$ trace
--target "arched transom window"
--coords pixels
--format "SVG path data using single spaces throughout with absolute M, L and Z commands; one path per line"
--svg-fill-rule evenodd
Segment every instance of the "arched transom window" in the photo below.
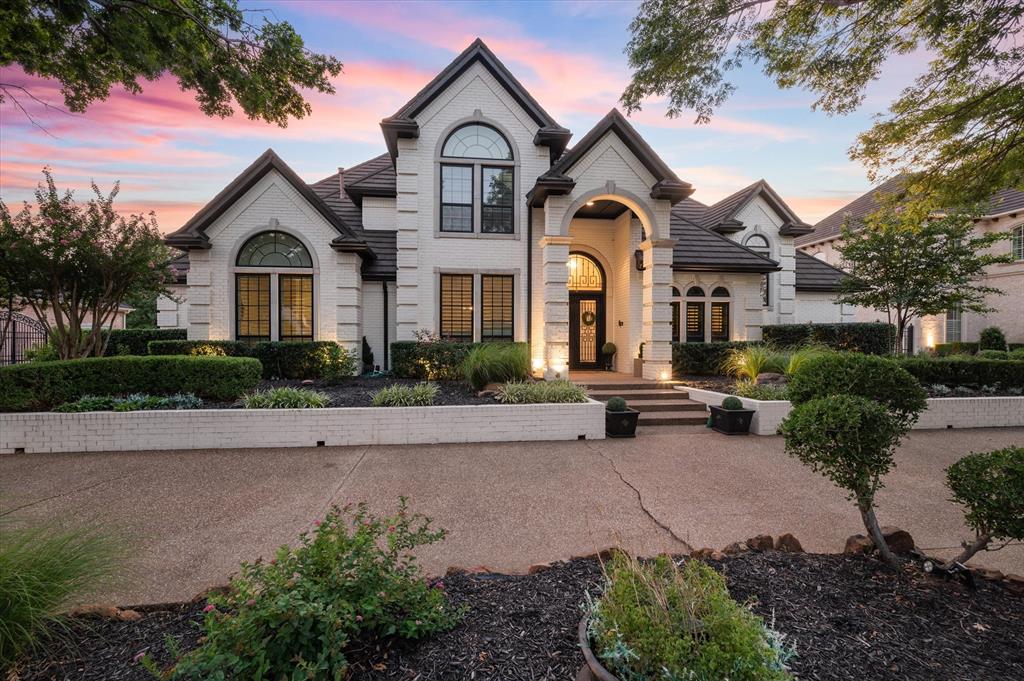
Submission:
M 703 287 L 694 285 L 687 289 L 685 304 L 685 343 L 721 342 L 730 340 L 730 292 L 725 286 L 715 286 L 708 297 Z M 706 323 L 710 318 L 710 324 Z
M 237 340 L 251 343 L 274 340 L 314 340 L 314 279 L 312 258 L 307 248 L 297 238 L 284 232 L 271 230 L 256 235 L 243 244 L 236 259 L 235 276 L 235 336 Z
M 515 232 L 515 173 L 513 152 L 506 138 L 496 129 L 480 123 L 471 123 L 455 129 L 446 139 L 441 150 L 440 174 L 440 232 L 495 234 L 511 234 Z
M 569 256 L 567 264 L 569 270 L 568 287 L 570 291 L 603 291 L 605 286 L 603 273 L 600 267 L 592 258 L 580 253 L 574 253 Z

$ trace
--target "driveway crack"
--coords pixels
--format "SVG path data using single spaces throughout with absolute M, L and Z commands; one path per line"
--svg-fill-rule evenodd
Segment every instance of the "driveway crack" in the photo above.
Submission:
M 23 504 L 14 508 L 0 512 L 0 518 L 24 509 L 32 507 L 46 502 L 52 500 L 70 496 L 121 479 L 126 476 L 118 476 L 113 478 L 103 480 L 81 487 Z
M 329 497 L 327 503 L 322 510 L 321 515 L 323 515 L 336 501 L 339 494 L 356 469 L 363 461 L 370 449 L 370 445 L 366 445 L 356 461 L 351 467 L 339 483 L 332 494 Z
M 635 495 L 641 510 L 645 515 L 661 529 L 668 534 L 676 541 L 684 546 L 689 553 L 692 549 L 688 542 L 676 534 L 671 527 L 660 520 L 649 510 L 645 504 L 640 490 L 626 479 L 617 467 L 613 459 L 597 448 L 587 443 L 588 447 L 608 462 L 614 473 L 617 475 L 621 482 L 631 489 Z

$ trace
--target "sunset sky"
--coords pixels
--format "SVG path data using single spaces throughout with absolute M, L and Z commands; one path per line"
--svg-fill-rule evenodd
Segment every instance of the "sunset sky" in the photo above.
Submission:
M 313 114 L 282 129 L 237 115 L 228 119 L 208 118 L 198 110 L 192 93 L 181 92 L 172 77 L 143 85 L 144 93 L 136 97 L 118 89 L 84 114 L 71 114 L 24 102 L 45 132 L 7 102 L 0 109 L 0 193 L 9 206 L 30 198 L 44 164 L 52 167 L 59 186 L 79 189 L 82 200 L 93 178 L 104 190 L 121 179 L 120 209 L 155 213 L 163 232 L 176 229 L 269 146 L 274 148 L 306 181 L 314 181 L 385 151 L 378 123 L 410 98 L 478 35 L 557 120 L 579 138 L 617 103 L 630 74 L 623 52 L 636 2 L 518 2 L 378 3 L 260 0 L 242 5 L 269 9 L 276 18 L 292 22 L 312 50 L 333 54 L 345 64 L 334 95 L 309 94 Z M 694 126 L 692 114 L 668 120 L 664 105 L 654 101 L 630 119 L 677 175 L 696 186 L 695 199 L 711 203 L 759 178 L 766 178 L 806 222 L 816 222 L 870 187 L 862 168 L 847 159 L 848 146 L 926 61 L 919 55 L 910 55 L 890 65 L 856 114 L 835 118 L 811 110 L 812 96 L 799 90 L 780 90 L 752 64 L 733 75 L 739 89 L 708 125 Z M 2 81 L 22 85 L 41 99 L 61 106 L 58 85 L 5 68 Z

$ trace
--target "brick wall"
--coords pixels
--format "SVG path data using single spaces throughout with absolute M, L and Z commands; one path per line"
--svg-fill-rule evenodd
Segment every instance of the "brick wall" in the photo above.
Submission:
M 172 411 L 0 414 L 0 453 L 23 448 L 26 453 L 292 447 L 310 447 L 322 440 L 326 446 L 561 440 L 604 439 L 604 405 L 592 400 L 582 404 L 478 405 L 392 408 L 343 408 L 260 410 L 190 410 Z

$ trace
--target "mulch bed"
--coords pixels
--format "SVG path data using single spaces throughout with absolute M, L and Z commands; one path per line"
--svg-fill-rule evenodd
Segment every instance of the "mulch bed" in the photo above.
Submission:
M 422 382 L 414 379 L 375 377 L 357 377 L 335 384 L 329 384 L 321 381 L 305 382 L 298 380 L 262 380 L 257 389 L 264 390 L 281 387 L 307 388 L 327 394 L 330 398 L 329 407 L 370 407 L 373 394 L 383 388 L 393 384 L 412 385 Z M 438 386 L 438 394 L 434 401 L 434 405 L 458 405 L 493 404 L 497 403 L 492 396 L 479 397 L 469 384 L 463 381 L 431 381 Z M 230 403 L 205 402 L 203 408 L 241 408 L 241 401 Z
M 680 381 L 687 386 L 724 393 L 731 393 L 736 380 L 731 377 L 716 375 L 682 375 L 680 376 L 674 376 L 674 379 Z
M 996 584 L 980 581 L 975 593 L 960 584 L 925 576 L 912 567 L 896 574 L 867 556 L 767 553 L 748 553 L 710 563 L 725 574 L 733 597 L 751 603 L 754 611 L 776 626 L 797 649 L 790 668 L 799 678 L 860 681 L 870 679 L 949 679 L 968 680 L 1024 678 L 1024 600 Z M 449 679 L 573 679 L 583 660 L 575 639 L 585 590 L 597 594 L 601 580 L 600 567 L 595 559 L 577 559 L 529 576 L 455 575 L 443 580 L 453 603 L 468 606 L 464 622 L 452 630 L 429 639 L 353 650 L 353 680 L 403 679 L 422 681 Z M 200 602 L 151 611 L 137 622 L 114 622 L 92 619 L 70 622 L 71 642 L 49 644 L 44 654 L 23 667 L 19 678 L 25 681 L 49 679 L 115 680 L 151 678 L 131 658 L 148 648 L 160 664 L 169 662 L 163 644 L 164 633 L 176 636 L 186 651 L 196 644 L 198 636 L 189 623 L 199 620 Z

